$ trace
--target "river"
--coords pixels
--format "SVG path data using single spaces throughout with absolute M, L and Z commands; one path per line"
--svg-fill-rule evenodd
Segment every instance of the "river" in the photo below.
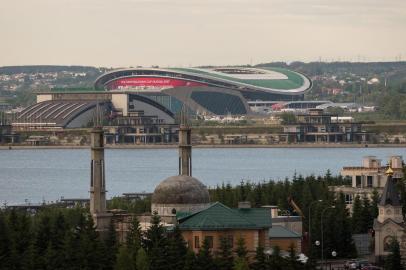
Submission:
M 208 186 L 214 186 L 223 183 L 237 184 L 243 179 L 255 182 L 272 179 L 279 180 L 292 176 L 296 172 L 305 176 L 312 174 L 324 174 L 329 168 L 333 174 L 338 174 L 342 166 L 360 165 L 363 156 L 374 155 L 383 160 L 385 165 L 390 155 L 401 155 L 406 157 L 406 148 L 220 148 L 212 149 L 198 148 L 193 150 L 193 176 L 199 179 Z M 89 197 L 90 157 L 90 150 L 84 149 L 27 149 L 23 150 L 0 150 L 0 203 L 15 204 L 27 202 L 37 203 L 43 201 L 52 201 L 62 198 L 85 198 Z M 157 184 L 168 176 L 176 175 L 178 168 L 177 149 L 107 149 L 106 154 L 106 180 L 108 192 L 108 197 L 119 195 L 125 192 L 152 192 Z

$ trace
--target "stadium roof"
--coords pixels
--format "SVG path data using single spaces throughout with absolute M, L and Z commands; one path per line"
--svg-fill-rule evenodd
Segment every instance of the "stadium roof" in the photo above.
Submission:
M 307 90 L 311 85 L 310 80 L 302 74 L 281 68 L 214 68 L 210 69 L 190 68 L 170 68 L 174 70 L 213 77 L 219 79 L 246 85 L 247 86 L 252 86 L 267 89 L 294 91 L 300 91 Z
M 95 82 L 95 89 L 103 88 L 110 83 L 121 78 L 140 77 L 151 77 L 172 78 L 203 83 L 209 85 L 235 89 L 254 90 L 275 93 L 293 95 L 302 94 L 313 86 L 310 79 L 304 75 L 300 73 L 281 68 L 262 68 L 240 67 L 220 67 L 216 68 L 135 68 L 114 70 L 99 77 Z
M 17 127 L 32 126 L 36 126 L 52 128 L 61 128 L 65 127 L 77 117 L 83 113 L 96 107 L 98 103 L 101 105 L 105 103 L 105 101 L 100 101 L 66 100 L 51 100 L 37 103 L 26 108 L 22 112 L 18 114 L 12 125 Z

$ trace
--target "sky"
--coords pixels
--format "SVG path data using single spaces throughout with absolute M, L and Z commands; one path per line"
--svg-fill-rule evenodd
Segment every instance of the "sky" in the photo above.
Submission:
M 183 67 L 205 65 L 232 65 L 255 64 L 276 61 L 390 61 L 406 59 L 406 0 L 195 0 L 0 0 L 0 66 L 15 65 L 85 65 L 105 67 L 121 67 L 158 65 L 162 67 L 174 66 Z

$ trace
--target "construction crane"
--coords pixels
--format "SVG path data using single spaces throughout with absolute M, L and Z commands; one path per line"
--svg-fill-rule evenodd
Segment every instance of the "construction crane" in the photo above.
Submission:
M 299 207 L 295 202 L 292 197 L 293 196 L 289 196 L 287 199 L 288 202 L 292 207 L 295 211 L 297 213 L 303 218 L 301 219 L 305 219 L 305 217 L 302 211 Z

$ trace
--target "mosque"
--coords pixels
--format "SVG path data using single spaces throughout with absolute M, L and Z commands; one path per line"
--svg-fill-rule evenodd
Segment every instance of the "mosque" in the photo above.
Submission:
M 296 232 L 286 227 L 279 225 L 272 226 L 272 217 L 270 208 L 251 208 L 249 202 L 241 202 L 238 208 L 230 208 L 218 202 L 211 203 L 208 188 L 192 175 L 192 159 L 191 128 L 188 123 L 184 112 L 181 116 L 179 132 L 179 174 L 163 180 L 154 190 L 151 201 L 151 211 L 159 215 L 164 226 L 170 227 L 178 226 L 189 248 L 197 253 L 204 239 L 208 240 L 211 249 L 215 252 L 220 245 L 220 239 L 225 236 L 230 242 L 231 247 L 236 247 L 238 239 L 243 238 L 249 253 L 254 254 L 257 247 L 261 245 L 267 250 L 277 245 L 283 250 L 287 250 L 293 244 L 299 254 L 301 250 L 301 232 Z M 106 189 L 103 132 L 102 127 L 94 127 L 91 132 L 91 168 L 90 191 L 90 211 L 97 229 L 103 237 L 109 229 L 111 222 L 113 222 L 120 241 L 124 241 L 127 232 L 132 219 L 136 218 L 140 221 L 142 229 L 147 229 L 151 218 L 151 213 L 138 216 L 122 211 L 109 211 L 106 207 Z

